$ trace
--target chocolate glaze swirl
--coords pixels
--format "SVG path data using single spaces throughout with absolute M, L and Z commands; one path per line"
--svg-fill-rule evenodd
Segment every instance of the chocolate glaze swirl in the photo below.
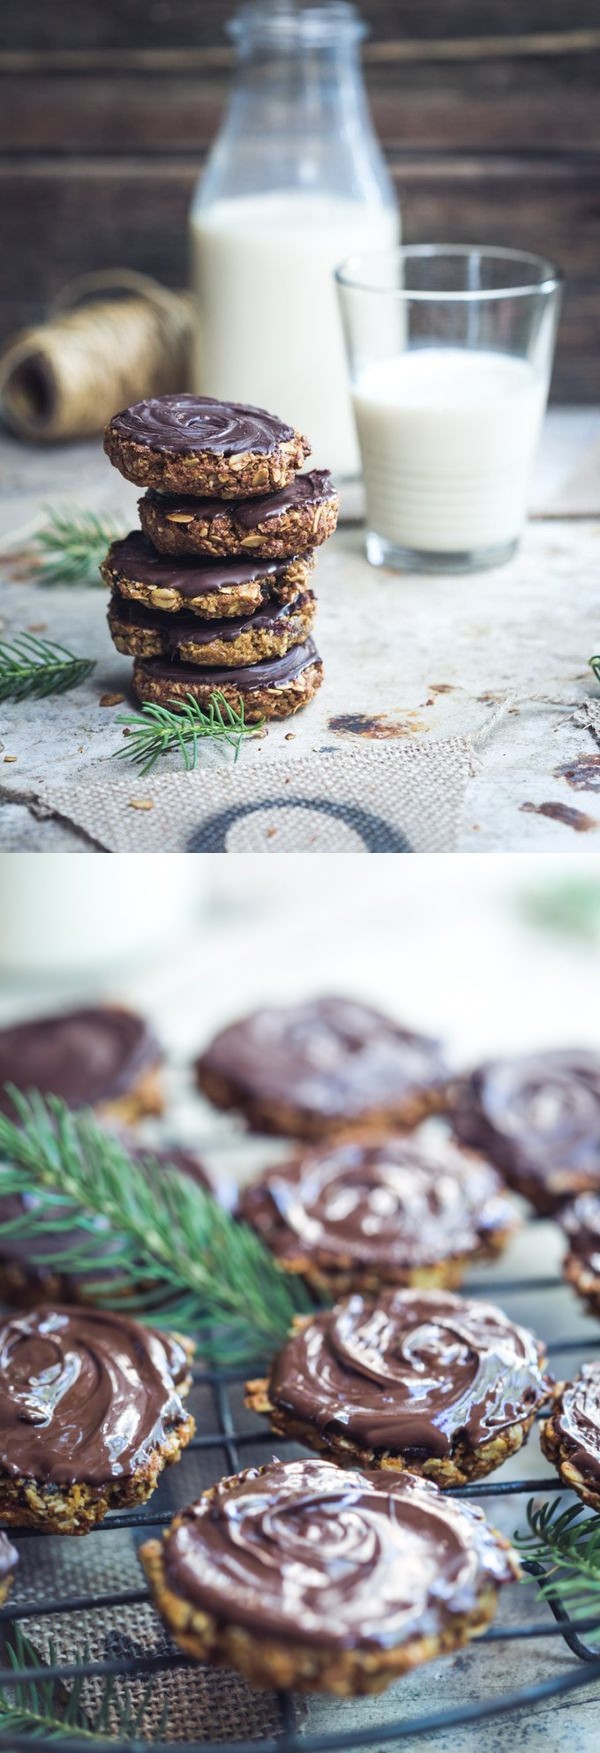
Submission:
M 499 1232 L 514 1226 L 514 1210 L 493 1169 L 480 1160 L 466 1156 L 446 1141 L 432 1141 L 428 1122 L 408 1138 L 392 1137 L 370 1143 L 350 1142 L 311 1153 L 302 1159 L 270 1170 L 241 1194 L 241 1214 L 259 1231 L 271 1249 L 284 1261 L 305 1258 L 334 1266 L 372 1267 L 383 1273 L 407 1271 L 476 1252 Z
M 451 1456 L 457 1440 L 474 1451 L 529 1415 L 549 1395 L 542 1371 L 543 1347 L 528 1330 L 514 1325 L 502 1311 L 490 1304 L 468 1300 L 447 1292 L 408 1290 L 381 1293 L 376 1302 L 357 1295 L 312 1318 L 285 1343 L 272 1368 L 268 1392 L 272 1404 L 314 1426 L 324 1438 L 334 1432 L 371 1451 L 391 1450 L 403 1456 L 424 1458 Z
M 560 1213 L 560 1224 L 569 1241 L 570 1253 L 600 1280 L 600 1195 L 590 1192 L 586 1192 L 579 1195 L 573 1202 L 562 1209 Z
M 293 680 L 314 663 L 320 663 L 319 655 L 313 640 L 309 638 L 306 642 L 291 648 L 285 655 L 266 659 L 244 667 L 201 666 L 161 657 L 137 660 L 136 670 L 140 675 L 159 680 L 189 682 L 199 681 L 215 689 L 227 684 L 243 692 L 275 686 L 281 686 Z
M 294 429 L 264 409 L 187 394 L 176 394 L 152 398 L 138 402 L 113 416 L 109 428 L 115 436 L 152 448 L 180 454 L 206 452 L 224 457 L 247 453 L 270 454 L 294 438 Z
M 216 642 L 233 643 L 242 633 L 283 629 L 292 615 L 314 600 L 312 593 L 306 592 L 289 601 L 281 603 L 270 599 L 261 607 L 246 615 L 212 619 L 205 623 L 196 616 L 180 614 L 174 615 L 145 607 L 140 603 L 117 596 L 109 606 L 109 621 L 113 618 L 119 624 L 159 632 L 165 642 L 167 655 L 176 655 L 182 645 L 191 642 L 209 646 Z
M 42 1094 L 53 1094 L 74 1108 L 113 1101 L 127 1093 L 146 1070 L 160 1061 L 161 1053 L 157 1040 L 143 1019 L 125 1008 L 103 1006 L 98 1008 L 85 1008 L 33 1019 L 0 1029 L 0 1110 L 14 1119 L 14 1106 L 4 1087 L 9 1082 L 24 1092 L 36 1087 Z
M 251 530 L 265 522 L 283 515 L 290 511 L 305 511 L 315 505 L 339 499 L 328 470 L 313 470 L 296 476 L 288 486 L 271 494 L 244 500 L 228 500 L 226 505 L 218 498 L 201 498 L 184 495 L 166 495 L 154 489 L 149 489 L 145 496 L 164 517 L 180 512 L 210 522 L 225 512 L 245 529 Z
M 445 1081 L 445 1066 L 439 1043 L 402 1027 L 369 1006 L 333 996 L 293 1006 L 260 1010 L 229 1026 L 216 1037 L 199 1061 L 200 1067 L 226 1077 L 242 1091 L 259 1100 L 274 1101 L 329 1120 L 351 1121 L 408 1100 L 417 1092 Z
M 166 1537 L 164 1552 L 167 1587 L 221 1620 L 249 1627 L 252 1633 L 342 1649 L 361 1646 L 386 1649 L 422 1633 L 435 1634 L 450 1615 L 474 1609 L 482 1587 L 507 1581 L 515 1573 L 507 1554 L 477 1508 L 445 1499 L 435 1487 L 413 1476 L 391 1483 L 389 1474 L 352 1472 L 321 1460 L 304 1460 L 247 1470 L 233 1480 L 225 1480 L 186 1511 Z
M 588 1050 L 552 1051 L 542 1054 L 495 1061 L 477 1068 L 458 1089 L 454 1124 L 459 1137 L 467 1144 L 483 1149 L 515 1186 L 528 1182 L 538 1183 L 542 1202 L 555 1203 L 584 1186 L 600 1186 L 600 1055 Z
M 566 1387 L 556 1404 L 552 1417 L 553 1430 L 560 1442 L 567 1448 L 570 1458 L 583 1475 L 593 1474 L 595 1479 L 600 1480 L 600 1360 L 583 1365 L 575 1381 Z
M 186 1415 L 175 1384 L 184 1382 L 188 1369 L 184 1349 L 172 1336 L 161 1335 L 118 1313 L 71 1308 L 40 1309 L 0 1324 L 0 1472 L 10 1478 L 33 1479 L 40 1483 L 67 1487 L 79 1482 L 99 1486 L 118 1478 L 129 1477 L 146 1462 L 168 1432 Z
M 138 531 L 132 531 L 124 538 L 113 543 L 108 551 L 106 563 L 110 570 L 128 580 L 157 589 L 176 590 L 191 599 L 204 594 L 210 594 L 263 579 L 267 582 L 292 563 L 290 559 L 285 561 L 236 558 L 219 559 L 196 557 L 174 557 L 161 555 L 154 548 L 148 538 Z

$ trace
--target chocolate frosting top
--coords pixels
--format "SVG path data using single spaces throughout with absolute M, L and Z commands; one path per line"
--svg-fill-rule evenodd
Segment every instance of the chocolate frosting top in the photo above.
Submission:
M 309 638 L 306 642 L 291 648 L 285 655 L 266 659 L 244 667 L 236 666 L 202 666 L 170 660 L 166 657 L 140 658 L 136 660 L 136 670 L 140 673 L 160 680 L 186 682 L 200 681 L 215 689 L 226 684 L 248 692 L 265 687 L 279 686 L 292 680 L 315 662 L 321 662 L 314 641 Z
M 566 1197 L 582 1177 L 600 1186 L 600 1055 L 588 1050 L 553 1050 L 543 1053 L 495 1061 L 482 1065 L 459 1087 L 455 1121 L 458 1136 L 467 1143 L 484 1150 L 508 1177 L 535 1179 Z
M 291 511 L 303 511 L 315 505 L 332 500 L 337 502 L 338 493 L 327 470 L 313 470 L 295 476 L 288 486 L 274 493 L 243 500 L 228 500 L 225 507 L 222 500 L 212 497 L 199 498 L 185 495 L 166 495 L 154 489 L 146 490 L 145 499 L 155 505 L 158 511 L 165 517 L 178 513 L 211 521 L 225 512 L 245 529 L 251 529 Z
M 357 1294 L 312 1318 L 289 1338 L 272 1365 L 269 1387 L 270 1402 L 314 1426 L 325 1436 L 334 1432 L 369 1450 L 388 1450 L 413 1457 L 449 1457 L 458 1441 L 473 1450 L 493 1440 L 547 1398 L 548 1389 L 542 1374 L 543 1348 L 530 1331 L 513 1324 L 499 1308 L 445 1292 L 407 1289 L 383 1292 L 375 1302 Z
M 283 1008 L 264 1008 L 222 1030 L 202 1056 L 198 1064 L 231 1080 L 241 1091 L 259 1099 L 279 1102 L 328 1120 L 352 1120 L 410 1098 L 416 1092 L 445 1081 L 446 1069 L 439 1042 L 405 1029 L 368 1005 L 332 996 Z
M 316 1258 L 333 1267 L 352 1265 L 399 1271 L 474 1253 L 494 1233 L 514 1226 L 514 1209 L 494 1170 L 484 1162 L 464 1155 L 447 1141 L 432 1143 L 427 1123 L 409 1137 L 392 1137 L 373 1142 L 351 1141 L 313 1151 L 301 1159 L 270 1170 L 243 1191 L 240 1203 L 242 1216 L 254 1226 L 279 1259 L 293 1261 L 301 1257 Z
M 4 1581 L 14 1570 L 19 1561 L 18 1554 L 16 1550 L 4 1533 L 0 1531 L 0 1578 Z
M 552 1417 L 552 1422 L 556 1435 L 567 1448 L 571 1459 L 584 1476 L 592 1473 L 596 1479 L 600 1479 L 600 1360 L 583 1365 L 574 1382 L 566 1387 L 556 1404 Z
M 114 415 L 109 424 L 109 431 L 118 437 L 152 448 L 181 454 L 202 452 L 225 457 L 246 453 L 271 454 L 294 437 L 294 429 L 262 408 L 180 393 L 143 400 Z
M 3 1086 L 10 1082 L 23 1092 L 36 1087 L 43 1095 L 53 1094 L 75 1108 L 114 1100 L 128 1092 L 145 1070 L 159 1062 L 162 1050 L 145 1021 L 133 1012 L 117 1006 L 85 1008 L 33 1019 L 0 1029 L 0 1110 L 15 1119 L 14 1106 Z
M 573 1202 L 563 1208 L 560 1213 L 560 1222 L 563 1230 L 568 1237 L 570 1252 L 600 1279 L 600 1195 L 589 1191 L 580 1194 Z
M 284 630 L 287 622 L 293 614 L 315 600 L 312 592 L 306 592 L 287 602 L 279 602 L 270 598 L 260 607 L 245 615 L 226 618 L 216 618 L 204 623 L 197 616 L 180 614 L 176 616 L 150 608 L 136 601 L 118 596 L 113 597 L 109 606 L 109 621 L 112 617 L 119 624 L 159 632 L 169 654 L 176 654 L 183 644 L 192 641 L 196 644 L 210 645 L 217 642 L 231 643 L 242 634 L 254 631 Z
M 291 564 L 291 559 L 282 560 L 231 558 L 221 559 L 184 556 L 179 558 L 159 554 L 141 531 L 132 531 L 124 538 L 111 544 L 106 559 L 106 565 L 116 574 L 128 580 L 157 589 L 171 589 L 191 598 L 241 586 L 259 579 L 268 580 L 277 576 L 283 569 Z
M 55 1254 L 68 1254 L 76 1238 L 80 1245 L 83 1239 L 81 1227 L 52 1229 L 52 1205 L 46 1205 L 45 1233 L 32 1234 L 26 1230 L 18 1235 L 0 1235 L 0 1264 L 16 1264 L 32 1287 L 48 1285 L 60 1270 L 58 1265 L 48 1266 L 45 1261 L 49 1248 Z M 206 1191 L 213 1192 L 213 1186 L 200 1160 L 191 1153 L 178 1147 L 163 1150 L 133 1148 L 127 1138 L 123 1146 L 134 1160 L 142 1163 L 149 1158 L 164 1167 L 166 1174 L 171 1166 L 187 1175 Z M 111 1237 L 109 1221 L 99 1216 L 88 1216 L 86 1224 L 86 1240 L 89 1246 L 90 1269 L 94 1278 L 111 1271 L 111 1255 L 119 1249 L 119 1241 Z M 2 1194 L 3 1169 L 0 1163 L 0 1226 L 39 1210 L 40 1200 L 37 1194 Z M 70 1272 L 68 1259 L 64 1273 L 60 1273 L 61 1293 L 67 1301 L 72 1293 L 78 1300 L 85 1289 L 85 1277 Z M 64 1226 L 64 1206 L 56 1203 L 56 1219 Z
M 171 1336 L 157 1333 L 122 1314 L 98 1310 L 61 1307 L 36 1310 L 0 1323 L 0 1472 L 10 1478 L 24 1478 L 61 1487 L 81 1483 L 98 1486 L 131 1475 L 146 1462 L 171 1429 L 185 1414 L 176 1386 L 187 1377 L 187 1361 L 182 1345 Z
M 515 1569 L 478 1508 L 443 1497 L 434 1486 L 410 1475 L 392 1482 L 389 1473 L 360 1473 L 320 1460 L 274 1462 L 261 1469 L 250 1468 L 189 1506 L 167 1536 L 163 1547 L 167 1587 L 227 1623 L 249 1627 L 253 1633 L 341 1650 L 359 1645 L 386 1650 L 420 1634 L 434 1635 L 452 1613 L 471 1610 L 483 1586 L 508 1581 Z

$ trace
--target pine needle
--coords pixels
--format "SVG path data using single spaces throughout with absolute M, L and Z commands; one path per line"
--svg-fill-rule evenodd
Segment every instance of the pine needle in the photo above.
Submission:
M 98 1747 L 98 1735 L 108 1733 L 108 1724 L 111 1719 L 111 1736 L 133 1739 L 142 1727 L 145 1716 L 154 1694 L 154 1682 L 148 1682 L 139 1705 L 134 1705 L 127 1683 L 121 1682 L 118 1697 L 114 1677 L 110 1677 L 103 1686 L 99 1703 L 92 1707 L 83 1701 L 83 1679 L 76 1679 L 68 1685 L 51 1680 L 21 1680 L 0 1688 L 0 1734 L 31 1735 L 32 1743 L 41 1738 L 45 1743 L 89 1740 L 91 1745 Z M 14 1628 L 14 1643 L 4 1643 L 5 1665 L 19 1671 L 38 1669 L 44 1665 L 38 1651 L 17 1624 Z M 51 1644 L 48 1652 L 50 1665 L 57 1663 L 57 1652 Z M 87 1647 L 81 1653 L 82 1662 L 90 1659 Z
M 597 680 L 600 681 L 600 654 L 595 656 L 594 656 L 589 660 L 589 664 Z
M 49 507 L 47 511 L 48 521 L 36 534 L 36 560 L 34 570 L 37 581 L 45 586 L 104 586 L 98 570 L 111 542 L 124 534 L 124 530 L 110 517 L 98 515 L 86 510 L 63 511 Z
M 242 741 L 262 731 L 264 719 L 252 725 L 246 723 L 243 702 L 238 710 L 231 705 L 219 689 L 211 694 L 208 708 L 204 710 L 190 693 L 185 700 L 172 700 L 168 707 L 147 701 L 139 714 L 122 715 L 117 721 L 128 729 L 128 745 L 116 752 L 117 758 L 127 759 L 140 766 L 143 775 L 147 774 L 162 755 L 179 750 L 185 771 L 196 769 L 199 741 L 206 739 L 224 743 L 234 748 L 234 762 L 238 759 Z
M 10 644 L 0 641 L 0 700 L 44 697 L 50 694 L 66 692 L 81 684 L 92 672 L 95 667 L 94 660 L 78 657 L 62 645 L 23 633 Z
M 514 1540 L 523 1556 L 524 1568 L 535 1574 L 543 1597 L 559 1601 L 571 1614 L 585 1617 L 597 1614 L 598 1626 L 587 1633 L 593 1638 L 600 1635 L 600 1515 L 588 1513 L 579 1502 L 563 1510 L 562 1500 L 558 1498 L 551 1501 L 530 1500 L 527 1507 L 528 1533 L 515 1533 Z M 538 1574 L 541 1566 L 544 1575 Z
M 156 1325 L 166 1325 L 197 1334 L 206 1360 L 226 1367 L 268 1355 L 287 1337 L 294 1315 L 313 1306 L 301 1282 L 284 1272 L 252 1230 L 231 1217 L 206 1191 L 175 1169 L 168 1172 L 150 1155 L 134 1162 L 119 1141 L 104 1131 L 90 1114 L 71 1113 L 62 1101 L 33 1092 L 27 1099 L 11 1087 L 10 1094 L 21 1121 L 20 1127 L 0 1113 L 0 1154 L 3 1160 L 2 1191 L 36 1196 L 34 1206 L 19 1219 L 0 1223 L 0 1236 L 43 1239 L 45 1265 L 66 1271 L 65 1248 L 53 1247 L 52 1231 L 72 1231 L 67 1270 L 86 1279 L 86 1290 L 98 1306 L 123 1308 Z M 94 1221 L 105 1220 L 101 1238 L 96 1235 L 94 1260 Z M 110 1241 L 110 1261 L 102 1258 L 102 1248 Z

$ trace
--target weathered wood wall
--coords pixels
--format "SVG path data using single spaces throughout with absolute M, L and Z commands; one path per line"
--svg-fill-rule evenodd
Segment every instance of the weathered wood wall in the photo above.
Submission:
M 186 215 L 192 187 L 226 99 L 230 57 L 222 25 L 234 6 L 223 0 L 15 0 L 5 7 L 0 69 L 0 196 L 3 246 L 0 273 L 0 335 L 39 317 L 67 277 L 104 266 L 136 266 L 176 286 L 185 282 L 187 264 Z M 551 255 L 568 276 L 554 393 L 562 400 L 600 401 L 600 0 L 398 0 L 361 0 L 371 31 L 364 57 L 373 112 L 403 202 L 405 234 L 411 240 L 439 237 L 520 245 Z

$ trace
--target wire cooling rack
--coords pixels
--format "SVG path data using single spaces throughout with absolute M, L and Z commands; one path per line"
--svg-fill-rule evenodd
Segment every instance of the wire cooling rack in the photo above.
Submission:
M 275 1452 L 289 1457 L 303 1453 L 299 1446 L 273 1434 L 243 1403 L 243 1377 L 257 1375 L 264 1364 L 241 1371 L 207 1371 L 196 1367 L 190 1404 L 197 1421 L 197 1434 L 177 1467 L 167 1470 L 151 1502 L 138 1510 L 112 1515 L 85 1540 L 39 1536 L 29 1529 L 9 1530 L 21 1553 L 10 1601 L 0 1611 L 0 1633 L 9 1640 L 20 1624 L 37 1651 L 47 1627 L 46 1649 L 38 1667 L 0 1668 L 0 1686 L 33 1680 L 68 1684 L 80 1677 L 92 1682 L 125 1676 L 129 1684 L 153 1676 L 158 1697 L 167 1689 L 169 1675 L 191 1663 L 173 1645 L 150 1606 L 135 1548 L 142 1538 L 168 1524 L 176 1511 L 223 1475 L 260 1462 Z M 600 1679 L 600 1650 L 588 1642 L 591 1631 L 600 1627 L 600 1614 L 572 1619 L 558 1600 L 544 1600 L 534 1582 L 504 1590 L 496 1623 L 464 1652 L 413 1672 L 376 1699 L 340 1701 L 315 1696 L 307 1702 L 285 1692 L 268 1699 L 268 1726 L 260 1712 L 247 1738 L 227 1738 L 220 1718 L 213 1723 L 204 1698 L 200 1738 L 157 1739 L 146 1729 L 146 1738 L 109 1740 L 114 1753 L 141 1753 L 151 1745 L 156 1753 L 255 1753 L 342 1753 L 409 1742 L 520 1710 L 529 1711 Z M 466 1284 L 466 1291 L 498 1302 L 517 1320 L 528 1321 L 538 1332 L 569 1333 L 550 1342 L 550 1365 L 558 1379 L 568 1378 L 598 1347 L 597 1331 L 558 1276 L 501 1278 L 498 1267 L 486 1278 Z M 525 1526 L 525 1504 L 532 1495 L 556 1496 L 562 1489 L 556 1476 L 544 1466 L 535 1427 L 524 1450 L 496 1475 L 452 1493 L 482 1502 L 490 1521 L 509 1534 Z M 504 1643 L 535 1650 L 534 1680 L 511 1690 L 498 1690 L 495 1651 Z M 0 1747 L 15 1753 L 32 1746 L 54 1753 L 90 1753 L 90 1735 L 47 1738 L 0 1732 Z M 420 1708 L 440 1684 L 445 1697 L 451 1692 L 452 1665 L 461 1663 L 457 1703 L 438 1710 Z M 100 1563 L 89 1582 L 88 1554 L 100 1552 Z M 467 1663 L 479 1663 L 470 1701 Z M 54 1626 L 60 1626 L 64 1658 L 53 1642 Z M 233 1677 L 222 1673 L 218 1683 L 231 1692 Z M 260 1695 L 247 1692 L 250 1712 Z M 198 1683 L 205 1683 L 207 1671 L 196 1668 Z M 98 1585 L 98 1575 L 108 1577 L 109 1587 Z

